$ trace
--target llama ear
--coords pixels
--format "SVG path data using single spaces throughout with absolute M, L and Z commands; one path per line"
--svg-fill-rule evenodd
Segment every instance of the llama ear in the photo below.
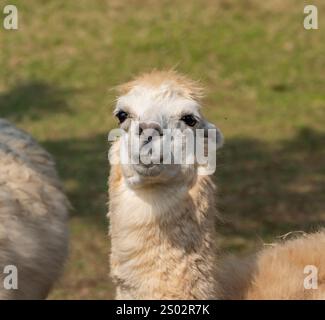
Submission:
M 219 128 L 212 124 L 204 120 L 203 124 L 201 128 L 204 129 L 204 156 L 201 160 L 200 156 L 197 160 L 198 160 L 198 175 L 210 175 L 214 173 L 216 169 L 216 150 L 222 147 L 223 143 L 223 136 Z
M 222 133 L 220 129 L 213 124 L 205 120 L 204 119 L 203 126 L 204 132 L 204 136 L 207 140 L 206 139 L 206 143 L 211 136 L 211 134 L 215 134 L 216 140 L 216 149 L 220 149 L 223 145 L 224 141 L 224 138 Z M 210 131 L 210 136 L 209 134 Z

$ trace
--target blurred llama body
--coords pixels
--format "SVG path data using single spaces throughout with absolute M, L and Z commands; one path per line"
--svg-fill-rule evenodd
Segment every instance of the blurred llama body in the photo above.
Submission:
M 0 272 L 0 299 L 42 299 L 46 297 L 54 283 L 58 278 L 61 272 L 67 255 L 68 245 L 68 238 L 67 221 L 69 204 L 61 189 L 61 185 L 58 179 L 54 163 L 50 155 L 39 146 L 29 135 L 15 127 L 5 120 L 0 119 Z M 6 289 L 3 285 L 6 275 L 1 272 L 9 265 L 17 267 L 18 289 Z
M 244 259 L 240 259 L 232 257 L 222 263 L 222 267 L 218 275 L 218 280 L 223 292 L 222 299 L 269 300 L 314 300 L 316 299 L 325 300 L 325 231 L 315 233 L 278 243 L 273 246 L 262 249 L 256 255 Z M 311 280 L 313 276 L 316 286 L 311 288 Z

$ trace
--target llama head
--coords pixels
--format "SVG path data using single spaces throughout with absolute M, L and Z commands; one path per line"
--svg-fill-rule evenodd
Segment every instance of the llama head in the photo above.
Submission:
M 113 158 L 118 159 L 124 177 L 130 186 L 137 188 L 154 184 L 161 184 L 177 182 L 184 182 L 190 184 L 198 174 L 211 174 L 214 170 L 215 155 L 216 148 L 221 146 L 223 140 L 221 132 L 212 124 L 205 120 L 200 111 L 200 99 L 202 92 L 201 88 L 193 81 L 172 71 L 155 71 L 143 75 L 130 82 L 119 87 L 120 95 L 117 101 L 114 114 L 118 120 L 122 134 L 116 151 L 121 154 L 117 157 L 111 156 L 111 163 Z M 200 149 L 201 158 L 197 157 Z

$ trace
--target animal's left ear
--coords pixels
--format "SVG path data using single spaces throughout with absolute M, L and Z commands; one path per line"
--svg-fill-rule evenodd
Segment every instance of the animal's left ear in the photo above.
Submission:
M 222 133 L 220 129 L 213 124 L 205 120 L 203 121 L 204 137 L 208 140 L 210 136 L 211 138 L 211 134 L 215 134 L 216 140 L 216 149 L 218 149 L 222 147 L 224 142 L 224 138 Z M 210 135 L 209 137 L 209 133 L 210 131 Z
M 222 147 L 224 139 L 222 134 L 219 128 L 203 119 L 203 121 L 201 128 L 204 132 L 204 157 L 198 157 L 201 151 L 197 153 L 198 171 L 198 175 L 210 175 L 214 173 L 216 169 L 216 150 Z

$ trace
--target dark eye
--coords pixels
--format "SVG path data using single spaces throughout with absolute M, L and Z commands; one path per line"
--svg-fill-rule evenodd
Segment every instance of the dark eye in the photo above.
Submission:
M 120 123 L 122 123 L 127 119 L 128 115 L 128 113 L 124 111 L 119 111 L 116 115 L 116 116 L 118 119 Z
M 192 127 L 196 125 L 197 121 L 195 117 L 192 115 L 185 115 L 181 118 L 182 122 L 183 120 L 187 125 Z

